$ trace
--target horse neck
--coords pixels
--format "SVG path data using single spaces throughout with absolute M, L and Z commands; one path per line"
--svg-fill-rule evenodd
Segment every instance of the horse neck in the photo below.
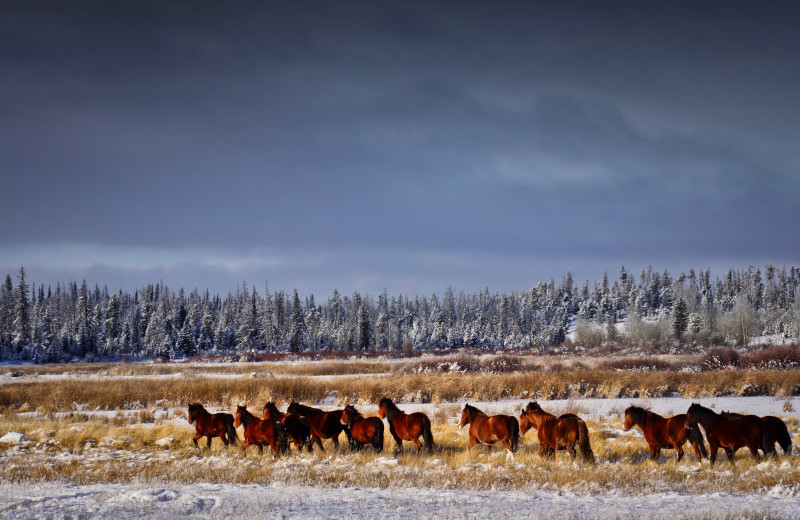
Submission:
M 634 408 L 628 411 L 629 416 L 633 419 L 633 422 L 641 428 L 643 429 L 651 415 L 655 415 L 650 412 L 641 408 Z
M 485 416 L 487 415 L 475 407 L 469 406 L 467 408 L 470 421 L 470 422 L 474 421 L 477 417 L 481 416 Z
M 700 424 L 706 429 L 711 424 L 720 418 L 719 414 L 710 409 L 701 406 L 697 406 L 694 413 L 695 417 Z
M 554 415 L 541 411 L 532 411 L 528 413 L 529 420 L 535 425 L 537 430 L 543 425 L 547 423 L 557 419 Z
M 387 420 L 393 421 L 395 417 L 405 415 L 405 413 L 403 412 L 392 403 L 389 400 L 389 403 L 385 404 L 385 408 Z
M 247 429 L 249 424 L 253 422 L 254 420 L 258 420 L 258 418 L 245 409 L 240 412 L 240 416 L 241 422 L 245 429 Z
M 282 419 L 285 415 L 284 413 L 280 412 L 274 404 L 268 404 L 265 408 L 268 414 L 268 417 L 272 419 Z

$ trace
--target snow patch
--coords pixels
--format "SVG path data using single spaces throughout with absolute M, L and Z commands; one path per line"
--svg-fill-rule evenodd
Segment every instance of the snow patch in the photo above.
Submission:
M 11 444 L 21 444 L 28 441 L 28 437 L 21 433 L 17 432 L 9 432 L 0 439 L 0 443 Z

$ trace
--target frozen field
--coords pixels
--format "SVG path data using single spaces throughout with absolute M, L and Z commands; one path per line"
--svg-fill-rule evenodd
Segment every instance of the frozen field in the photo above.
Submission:
M 797 454 L 797 423 L 800 398 L 750 397 L 725 397 L 688 400 L 676 397 L 648 399 L 585 399 L 541 401 L 542 406 L 553 412 L 576 411 L 589 421 L 599 466 L 587 468 L 560 455 L 556 462 L 543 462 L 535 452 L 538 445 L 533 431 L 522 438 L 516 462 L 506 462 L 500 451 L 466 453 L 466 430 L 454 426 L 463 403 L 402 403 L 405 411 L 420 410 L 438 418 L 441 443 L 451 454 L 394 457 L 390 449 L 379 455 L 324 452 L 289 456 L 274 461 L 271 456 L 242 458 L 238 450 L 200 452 L 188 447 L 193 428 L 167 408 L 159 422 L 175 435 L 158 447 L 132 448 L 130 436 L 103 437 L 67 449 L 54 440 L 8 442 L 0 453 L 0 467 L 7 476 L 0 485 L 0 518 L 223 518 L 253 516 L 267 518 L 496 518 L 514 515 L 542 518 L 800 518 L 800 470 L 797 455 L 755 463 L 740 450 L 735 468 L 723 461 L 711 468 L 706 460 L 701 466 L 689 455 L 678 465 L 671 450 L 664 453 L 659 465 L 646 460 L 646 445 L 640 430 L 622 431 L 620 413 L 631 404 L 644 405 L 665 416 L 684 412 L 693 401 L 715 408 L 765 415 L 778 415 L 789 421 Z M 489 413 L 515 413 L 529 401 L 520 399 L 471 403 Z M 38 466 L 53 476 L 28 482 L 12 479 L 7 475 L 36 473 L 25 465 Z M 318 403 L 323 407 L 335 407 L 331 399 Z M 358 405 L 367 413 L 374 413 L 374 406 Z M 152 428 L 157 425 L 138 424 L 131 428 Z M 349 475 L 353 478 L 332 479 L 330 475 Z M 36 419 L 35 412 L 20 415 Z M 95 412 L 100 418 L 110 412 Z
M 308 486 L 209 484 L 170 486 L 132 485 L 95 485 L 79 486 L 50 483 L 36 486 L 0 485 L 0 516 L 8 518 L 155 518 L 172 519 L 181 517 L 202 518 L 267 518 L 274 519 L 327 518 L 505 518 L 517 516 L 524 518 L 596 518 L 600 519 L 635 518 L 800 518 L 800 497 L 787 497 L 779 490 L 761 495 L 742 495 L 723 492 L 698 495 L 659 493 L 643 496 L 597 495 L 552 491 L 502 491 L 444 490 L 417 488 L 344 488 L 328 489 Z

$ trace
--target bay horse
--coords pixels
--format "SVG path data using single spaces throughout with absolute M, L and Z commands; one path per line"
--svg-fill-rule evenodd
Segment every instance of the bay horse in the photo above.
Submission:
M 372 445 L 376 453 L 382 452 L 384 444 L 384 425 L 382 421 L 379 417 L 369 417 L 365 418 L 351 405 L 346 405 L 342 412 L 340 422 L 349 429 L 353 440 L 355 449 L 359 450 L 366 444 Z
M 270 420 L 262 420 L 257 417 L 248 411 L 245 406 L 238 406 L 234 421 L 234 425 L 237 427 L 241 425 L 244 427 L 242 450 L 243 454 L 251 444 L 258 447 L 259 455 L 263 455 L 263 449 L 264 445 L 269 445 L 276 459 L 280 454 L 288 452 L 289 447 L 284 428 L 280 421 Z
M 411 441 L 416 447 L 418 455 L 421 448 L 421 444 L 418 437 L 422 436 L 426 449 L 431 453 L 434 448 L 434 443 L 431 428 L 431 422 L 427 415 L 421 412 L 416 412 L 408 414 L 402 411 L 388 398 L 382 398 L 379 403 L 378 416 L 382 419 L 387 419 L 390 432 L 396 443 L 396 452 L 403 452 L 402 441 Z
M 188 406 L 188 422 L 196 427 L 196 433 L 193 439 L 194 445 L 199 448 L 198 444 L 198 440 L 205 436 L 207 439 L 207 444 L 206 449 L 210 449 L 213 436 L 218 436 L 227 448 L 231 442 L 235 445 L 238 441 L 237 433 L 233 424 L 235 419 L 231 414 L 222 412 L 213 414 L 209 413 L 200 403 L 193 403 Z
M 758 449 L 762 449 L 765 454 L 775 454 L 774 441 L 761 418 L 754 415 L 744 415 L 739 417 L 727 418 L 697 403 L 692 403 L 686 414 L 685 427 L 690 428 L 698 424 L 702 426 L 705 431 L 710 453 L 709 459 L 712 466 L 715 462 L 718 449 L 722 446 L 729 460 L 733 465 L 735 451 L 746 445 L 754 459 L 760 460 Z
M 559 417 L 544 411 L 536 402 L 531 402 L 525 409 L 521 410 L 520 421 L 520 426 L 522 434 L 526 433 L 530 428 L 536 429 L 540 445 L 539 454 L 554 459 L 556 450 L 565 449 L 575 459 L 578 451 L 579 451 L 584 461 L 595 463 L 593 452 L 590 445 L 588 430 L 584 421 L 574 414 L 565 414 Z M 575 449 L 576 444 L 579 449 Z
M 462 412 L 459 428 L 470 423 L 468 447 L 469 451 L 476 444 L 484 444 L 488 453 L 492 444 L 499 443 L 507 450 L 506 460 L 510 457 L 514 461 L 514 454 L 518 447 L 519 435 L 519 423 L 515 417 L 501 414 L 488 416 L 476 407 L 466 404 Z
M 762 416 L 761 419 L 768 430 L 774 441 L 778 443 L 785 455 L 791 454 L 792 448 L 792 440 L 785 422 L 781 419 L 775 416 Z M 723 417 L 734 418 L 740 417 L 743 415 L 733 412 L 722 411 L 721 414 Z
M 297 403 L 292 401 L 287 409 L 287 413 L 291 413 L 304 416 L 307 420 L 310 430 L 310 439 L 311 443 L 316 442 L 319 448 L 324 451 L 321 440 L 331 438 L 336 450 L 339 446 L 339 434 L 344 430 L 352 450 L 353 446 L 351 436 L 349 429 L 341 423 L 341 417 L 343 410 L 326 411 Z
M 695 425 L 688 429 L 685 426 L 686 414 L 680 414 L 669 418 L 665 418 L 649 410 L 636 406 L 629 406 L 624 413 L 624 421 L 623 430 L 628 431 L 635 425 L 641 429 L 650 448 L 650 455 L 652 460 L 659 460 L 661 449 L 675 449 L 677 453 L 677 461 L 680 462 L 684 454 L 683 445 L 689 440 L 699 463 L 703 457 L 708 458 L 708 453 L 706 449 L 702 434 L 699 428 Z
M 268 402 L 263 408 L 262 420 L 271 420 L 280 421 L 284 428 L 286 434 L 295 446 L 298 452 L 302 451 L 303 447 L 307 447 L 308 452 L 312 452 L 313 446 L 310 437 L 310 428 L 307 420 L 304 416 L 296 414 L 280 412 L 277 407 L 273 402 Z

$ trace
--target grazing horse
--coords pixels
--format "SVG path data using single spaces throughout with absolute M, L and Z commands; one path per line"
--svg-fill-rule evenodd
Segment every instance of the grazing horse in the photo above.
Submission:
M 696 425 L 689 429 L 685 428 L 686 414 L 680 414 L 669 418 L 665 418 L 653 412 L 637 406 L 630 406 L 624 412 L 624 430 L 629 431 L 635 424 L 641 429 L 649 446 L 652 460 L 659 460 L 661 449 L 675 449 L 677 453 L 677 461 L 680 462 L 684 454 L 683 445 L 689 440 L 699 463 L 703 458 L 708 456 L 702 434 Z
M 314 449 L 310 437 L 310 429 L 307 419 L 302 415 L 280 412 L 273 402 L 268 402 L 263 408 L 262 420 L 271 420 L 280 421 L 284 428 L 286 434 L 295 446 L 298 452 L 302 451 L 303 447 L 306 446 L 309 453 Z
M 760 459 L 758 448 L 762 449 L 765 454 L 775 454 L 774 441 L 764 423 L 759 417 L 752 415 L 746 415 L 739 417 L 727 418 L 697 403 L 692 403 L 686 414 L 685 427 L 689 428 L 700 424 L 705 431 L 710 453 L 709 462 L 714 465 L 717 452 L 720 447 L 724 449 L 729 460 L 733 464 L 735 451 L 745 445 L 756 460 Z
M 207 449 L 210 449 L 212 437 L 219 436 L 226 447 L 231 443 L 237 444 L 238 438 L 234 424 L 234 419 L 232 415 L 227 413 L 216 413 L 212 415 L 201 404 L 195 403 L 188 406 L 188 422 L 195 425 L 196 430 L 196 434 L 193 439 L 195 447 L 198 447 L 198 440 L 205 436 L 207 439 Z
M 520 427 L 523 434 L 532 428 L 536 429 L 540 445 L 539 454 L 554 459 L 556 450 L 566 449 L 575 460 L 577 453 L 575 446 L 577 445 L 583 459 L 594 464 L 595 460 L 590 444 L 588 430 L 584 421 L 574 414 L 567 414 L 557 417 L 543 410 L 536 402 L 528 403 L 527 408 L 521 411 L 520 420 Z
M 418 437 L 422 436 L 426 449 L 431 453 L 434 448 L 434 443 L 431 430 L 431 421 L 424 413 L 418 412 L 407 414 L 399 409 L 389 398 L 384 398 L 380 400 L 378 414 L 381 419 L 386 418 L 389 425 L 389 430 L 396 443 L 396 452 L 403 452 L 402 441 L 410 441 L 417 447 L 417 455 L 422 447 Z
M 365 418 L 351 405 L 346 405 L 342 412 L 340 421 L 342 425 L 348 427 L 354 442 L 355 449 L 360 450 L 365 444 L 369 444 L 373 446 L 375 452 L 379 453 L 383 451 L 384 439 L 384 425 L 381 419 L 377 417 L 371 417 Z
M 510 457 L 514 461 L 514 453 L 517 449 L 519 438 L 519 423 L 515 417 L 501 414 L 492 416 L 488 416 L 477 408 L 466 404 L 463 410 L 459 426 L 463 427 L 470 423 L 468 447 L 469 451 L 475 444 L 484 444 L 489 452 L 491 445 L 499 442 L 507 451 L 506 460 Z
M 768 430 L 774 441 L 778 443 L 785 455 L 791 454 L 792 446 L 791 437 L 784 421 L 775 416 L 762 416 L 761 419 Z M 731 412 L 722 411 L 720 415 L 729 418 L 735 418 L 742 417 L 742 414 Z
M 245 406 L 238 406 L 234 422 L 235 426 L 243 425 L 244 428 L 242 448 L 243 455 L 248 446 L 252 444 L 258 447 L 260 457 L 263 453 L 263 445 L 269 445 L 275 457 L 279 457 L 279 453 L 286 453 L 289 448 L 284 428 L 280 421 L 270 420 L 262 420 L 249 412 Z
M 353 448 L 351 436 L 349 429 L 341 423 L 341 418 L 342 410 L 336 410 L 328 412 L 322 410 L 297 403 L 292 401 L 287 409 L 287 413 L 302 415 L 307 419 L 310 430 L 310 439 L 311 443 L 316 442 L 319 448 L 324 451 L 321 440 L 331 438 L 334 444 L 334 448 L 338 449 L 339 443 L 338 438 L 340 433 L 344 430 L 352 449 Z

